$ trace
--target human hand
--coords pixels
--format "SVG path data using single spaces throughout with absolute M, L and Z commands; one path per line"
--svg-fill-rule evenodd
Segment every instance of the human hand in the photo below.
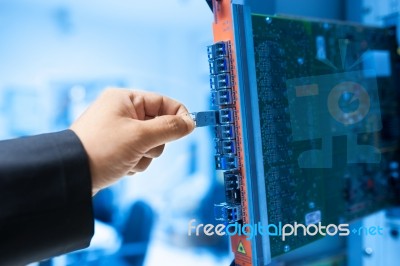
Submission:
M 70 127 L 77 135 L 81 141 L 88 155 L 92 180 L 92 189 L 93 195 L 103 188 L 107 187 L 125 175 L 131 175 L 145 170 L 150 164 L 153 158 L 160 156 L 164 149 L 165 143 L 178 139 L 192 132 L 195 124 L 184 105 L 167 97 L 153 93 L 141 91 L 117 89 L 107 89 Z

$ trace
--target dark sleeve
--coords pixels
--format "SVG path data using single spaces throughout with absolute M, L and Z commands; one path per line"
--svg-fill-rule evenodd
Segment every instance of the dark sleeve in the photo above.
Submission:
M 87 155 L 80 141 L 73 131 L 67 130 L 59 132 L 5 141 L 0 141 L 0 265 L 20 265 L 25 264 L 87 247 L 93 234 L 94 226 L 91 196 L 91 181 Z

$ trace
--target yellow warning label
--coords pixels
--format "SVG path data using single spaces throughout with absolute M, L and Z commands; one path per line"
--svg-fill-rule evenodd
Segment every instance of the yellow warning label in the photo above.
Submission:
M 244 246 L 242 242 L 243 241 L 239 241 L 238 247 L 237 248 L 237 252 L 244 254 L 246 254 L 246 252 L 244 248 Z

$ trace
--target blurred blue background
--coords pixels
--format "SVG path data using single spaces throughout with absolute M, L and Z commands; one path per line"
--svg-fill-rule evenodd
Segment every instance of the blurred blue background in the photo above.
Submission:
M 114 1 L 44 0 L 36 1 L 22 0 L 0 0 L 0 139 L 4 139 L 66 129 L 106 86 L 114 86 L 141 89 L 165 94 L 182 102 L 193 112 L 209 109 L 209 88 L 206 46 L 212 42 L 212 13 L 205 2 L 196 0 L 142 1 L 118 0 Z M 187 236 L 187 225 L 189 220 L 194 218 L 202 222 L 213 222 L 213 203 L 224 200 L 221 180 L 215 177 L 212 159 L 211 132 L 207 129 L 199 129 L 190 136 L 167 146 L 163 156 L 152 163 L 147 172 L 126 178 L 112 187 L 99 193 L 94 199 L 96 222 L 96 233 L 88 250 L 56 258 L 42 265 L 229 265 L 228 238 L 196 238 Z M 221 195 L 219 199 L 214 195 Z

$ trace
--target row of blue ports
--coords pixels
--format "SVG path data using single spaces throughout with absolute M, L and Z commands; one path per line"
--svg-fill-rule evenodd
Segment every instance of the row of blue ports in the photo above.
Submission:
M 213 106 L 217 107 L 231 105 L 233 104 L 232 85 L 232 78 L 230 74 L 231 70 L 231 60 L 230 62 L 228 43 L 223 42 L 219 42 L 213 45 L 207 47 L 209 61 L 210 75 L 210 85 L 212 92 L 212 102 Z
M 234 169 L 238 167 L 238 159 L 236 155 L 236 147 L 234 122 L 234 112 L 232 108 L 228 108 L 219 110 L 219 119 L 220 125 L 217 129 L 218 133 L 221 137 L 226 137 L 226 139 L 215 139 L 216 154 L 215 158 L 216 168 L 218 170 L 227 170 Z
M 214 204 L 214 213 L 216 221 L 222 221 L 226 224 L 233 223 L 242 220 L 242 209 L 241 205 L 240 184 L 240 176 L 239 171 L 237 169 L 230 171 L 225 171 L 224 174 L 225 191 L 226 203 Z
M 215 162 L 217 170 L 229 170 L 238 168 L 238 162 L 236 146 L 235 119 L 235 113 L 233 107 L 234 102 L 232 90 L 232 74 L 230 73 L 229 46 L 227 42 L 219 42 L 213 45 L 212 45 L 207 48 L 210 67 L 210 81 L 212 97 L 212 105 L 218 109 L 218 124 L 215 129 L 216 134 L 215 145 L 216 151 Z
M 222 221 L 226 224 L 232 223 L 242 220 L 242 214 L 240 184 L 239 165 L 239 161 L 237 155 L 237 149 L 235 119 L 233 87 L 233 79 L 231 71 L 231 64 L 229 50 L 229 44 L 226 42 L 219 42 L 207 47 L 210 71 L 210 81 L 212 105 L 217 108 L 218 123 L 215 127 L 215 148 L 216 152 L 215 159 L 216 170 L 224 170 L 225 195 L 226 199 L 226 203 L 215 204 L 215 217 L 217 221 Z

